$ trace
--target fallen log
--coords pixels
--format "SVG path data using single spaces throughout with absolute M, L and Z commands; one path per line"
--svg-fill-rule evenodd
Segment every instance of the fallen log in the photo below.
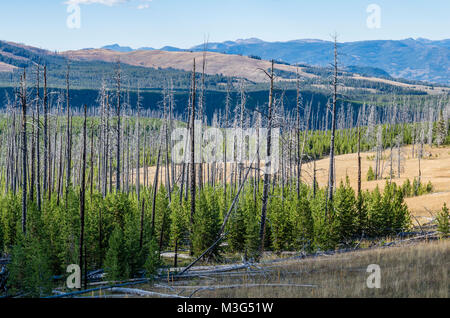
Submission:
M 177 295 L 160 293 L 156 292 L 143 290 L 139 289 L 125 288 L 118 287 L 114 287 L 110 289 L 111 292 L 116 293 L 121 293 L 134 295 L 141 296 L 156 296 L 166 298 L 185 298 L 187 297 Z

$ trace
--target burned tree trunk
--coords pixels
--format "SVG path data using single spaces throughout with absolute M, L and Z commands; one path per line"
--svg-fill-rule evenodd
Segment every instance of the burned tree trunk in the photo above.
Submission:
M 44 193 L 49 190 L 49 186 L 50 180 L 48 176 L 49 175 L 48 170 L 50 165 L 48 164 L 50 156 L 48 144 L 48 106 L 47 83 L 47 68 L 48 67 L 44 66 L 44 97 L 43 101 L 44 119 L 43 131 L 44 137 L 43 135 L 44 149 L 44 156 L 43 179 L 43 189 Z
M 116 130 L 117 128 L 116 143 L 117 143 L 116 147 L 116 192 L 120 192 L 120 154 L 121 148 L 120 148 L 121 117 L 121 77 L 120 63 L 119 61 L 117 67 L 116 71 L 117 99 L 117 106 L 116 110 L 117 120 L 117 125 Z
M 85 210 L 85 196 L 86 190 L 85 186 L 86 184 L 85 180 L 86 174 L 86 139 L 87 135 L 86 131 L 87 123 L 87 107 L 88 106 L 84 105 L 84 113 L 83 136 L 82 164 L 80 192 L 80 233 L 79 256 L 79 265 L 82 273 L 84 273 L 84 286 L 85 290 L 87 287 L 86 272 L 87 270 L 85 266 L 86 263 L 84 259 L 85 255 L 82 255 L 85 253 L 84 244 Z
M 195 205 L 196 186 L 195 165 L 195 115 L 196 93 L 196 79 L 195 62 L 195 58 L 193 62 L 192 85 L 192 97 L 191 101 L 192 101 L 190 133 L 190 189 L 191 199 L 190 197 L 191 203 L 190 220 L 191 230 L 190 251 L 191 255 L 193 254 L 192 237 L 194 223 Z
M 21 87 L 20 94 L 22 110 L 22 142 L 21 146 L 22 150 L 22 232 L 26 235 L 27 209 L 27 132 L 26 125 L 27 103 L 27 99 L 26 78 L 26 74 L 25 69 L 21 79 Z
M 260 243 L 260 255 L 261 257 L 264 250 L 265 232 L 265 227 L 267 210 L 268 198 L 269 185 L 270 181 L 269 167 L 269 163 L 266 159 L 265 164 L 263 194 L 262 201 L 261 218 L 259 235 Z M 272 119 L 273 98 L 274 80 L 274 61 L 272 60 L 271 74 L 269 74 L 265 71 L 264 71 L 270 80 L 270 88 L 268 110 L 268 120 L 267 147 L 267 151 L 266 158 L 269 158 L 271 154 L 271 141 Z
M 72 144 L 71 127 L 70 103 L 69 86 L 69 74 L 70 68 L 68 63 L 67 67 L 66 82 L 66 107 L 67 115 L 66 140 L 67 144 L 66 161 L 66 197 L 66 209 L 67 207 L 67 202 L 68 192 L 71 185 L 71 153 L 72 149 L 71 148 Z
M 334 189 L 334 173 L 335 169 L 334 162 L 335 139 L 336 123 L 336 115 L 337 93 L 337 88 L 338 82 L 337 84 L 338 74 L 338 64 L 337 57 L 338 59 L 337 44 L 337 38 L 338 37 L 334 36 L 334 62 L 333 91 L 332 114 L 331 141 L 330 139 L 330 156 L 329 173 L 328 188 L 327 203 L 327 207 L 325 212 L 325 216 L 327 214 L 328 206 L 328 202 L 332 202 Z

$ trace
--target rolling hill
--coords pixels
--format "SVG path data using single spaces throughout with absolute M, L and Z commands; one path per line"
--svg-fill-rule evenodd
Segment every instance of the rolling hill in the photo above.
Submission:
M 409 38 L 402 40 L 389 40 L 363 41 L 339 43 L 340 59 L 343 66 L 368 66 L 382 69 L 394 77 L 415 80 L 434 82 L 445 84 L 450 84 L 450 39 L 435 41 L 420 38 L 416 39 Z M 209 51 L 220 52 L 229 54 L 256 55 L 264 59 L 273 59 L 285 61 L 291 63 L 303 63 L 312 65 L 325 66 L 330 62 L 333 43 L 329 41 L 315 40 L 297 40 L 285 42 L 267 42 L 257 39 L 231 41 L 220 43 L 211 43 L 207 46 Z M 195 51 L 202 51 L 204 46 L 199 45 L 189 49 Z
M 435 41 L 421 38 L 415 39 L 410 38 L 402 40 L 385 40 L 349 42 L 339 43 L 340 59 L 342 65 L 350 69 L 373 68 L 380 70 L 389 76 L 411 80 L 426 81 L 444 84 L 450 84 L 450 39 Z M 241 40 L 209 43 L 207 49 L 211 52 L 248 56 L 256 56 L 266 60 L 274 59 L 292 64 L 298 63 L 324 67 L 328 65 L 332 58 L 333 42 L 314 39 L 305 39 L 282 42 L 268 42 L 255 38 Z M 204 50 L 204 43 L 184 50 L 170 46 L 170 51 L 190 51 L 199 52 Z M 102 47 L 118 51 L 130 51 L 129 47 L 121 47 L 117 45 Z M 163 48 L 161 50 L 169 51 L 169 49 Z
M 114 44 L 107 49 L 86 49 L 62 52 L 53 52 L 16 43 L 0 41 L 0 81 L 3 85 L 10 80 L 8 73 L 17 73 L 17 69 L 33 66 L 37 63 L 48 65 L 51 71 L 49 81 L 58 87 L 64 83 L 67 60 L 71 65 L 71 72 L 76 76 L 72 77 L 74 87 L 95 89 L 100 87 L 102 78 L 112 78 L 116 62 L 120 61 L 135 86 L 139 83 L 140 88 L 162 88 L 168 77 L 173 79 L 175 88 L 185 89 L 189 87 L 189 81 L 193 60 L 197 59 L 197 72 L 202 72 L 203 57 L 206 56 L 206 79 L 207 89 L 223 90 L 228 77 L 237 80 L 246 80 L 251 89 L 268 89 L 264 86 L 268 79 L 265 73 L 272 66 L 270 61 L 255 55 L 245 56 L 237 54 L 225 54 L 216 52 L 190 51 L 178 51 L 170 46 L 170 51 L 148 49 L 136 50 Z M 435 94 L 450 91 L 450 87 L 441 87 L 426 83 L 396 80 L 382 69 L 371 66 L 349 66 L 341 70 L 340 75 L 341 85 L 346 92 L 366 93 L 421 94 Z M 283 81 L 287 87 L 293 88 L 298 74 L 304 88 L 326 92 L 330 82 L 331 70 L 327 67 L 312 66 L 305 64 L 294 66 L 278 60 L 275 65 L 275 73 L 277 81 Z M 262 45 L 261 40 L 238 41 L 236 45 Z M 324 61 L 333 50 L 329 52 L 324 50 L 319 54 Z M 212 43 L 209 48 L 219 50 L 222 47 Z M 234 47 L 230 42 L 227 46 Z

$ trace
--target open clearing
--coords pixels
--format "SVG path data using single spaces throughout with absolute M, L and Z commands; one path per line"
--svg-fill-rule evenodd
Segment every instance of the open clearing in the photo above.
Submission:
M 381 248 L 306 259 L 291 261 L 285 263 L 263 266 L 264 274 L 233 276 L 224 275 L 216 276 L 208 282 L 195 282 L 195 285 L 229 286 L 238 284 L 249 285 L 249 288 L 221 288 L 201 289 L 196 292 L 195 297 L 246 297 L 250 298 L 269 297 L 393 297 L 442 297 L 447 298 L 449 291 L 448 280 L 450 256 L 450 241 L 443 240 L 437 242 L 425 243 L 389 248 Z M 381 272 L 381 289 L 368 289 L 366 282 L 368 277 L 367 268 L 369 264 L 379 264 Z
M 450 147 L 443 147 L 441 148 L 424 146 L 424 156 L 421 161 L 422 179 L 423 184 L 431 181 L 434 187 L 433 193 L 405 199 L 408 206 L 413 215 L 417 217 L 422 224 L 430 221 L 431 215 L 427 209 L 434 214 L 441 209 L 444 203 L 450 204 Z M 396 154 L 394 154 L 394 172 L 395 178 L 392 180 L 398 185 L 402 185 L 405 180 L 409 178 L 411 182 L 419 176 L 419 163 L 417 157 L 412 158 L 412 146 L 403 147 L 401 152 L 403 157 L 401 177 L 397 179 L 397 167 Z M 350 178 L 350 184 L 355 190 L 357 186 L 357 154 L 348 154 L 344 155 L 336 156 L 336 174 L 337 182 L 344 181 L 347 174 Z M 372 190 L 378 185 L 381 191 L 386 183 L 386 179 L 373 181 L 367 181 L 367 172 L 370 166 L 374 167 L 374 153 L 368 152 L 361 154 L 362 178 L 362 190 Z M 317 175 L 317 179 L 320 186 L 326 186 L 328 179 L 328 173 L 329 159 L 323 159 L 316 162 Z M 383 169 L 383 178 L 389 178 L 390 167 L 389 163 L 390 149 L 383 153 L 384 160 L 382 164 Z M 312 173 L 312 165 L 308 165 L 308 174 Z
M 450 147 L 432 147 L 424 146 L 424 156 L 421 160 L 422 178 L 422 182 L 426 184 L 431 180 L 433 187 L 433 193 L 428 194 L 416 197 L 406 198 L 405 200 L 412 214 L 418 219 L 421 224 L 431 221 L 433 215 L 442 208 L 445 201 L 450 206 Z M 398 185 L 402 185 L 405 180 L 409 179 L 412 184 L 413 179 L 418 177 L 419 171 L 418 167 L 419 165 L 417 157 L 412 157 L 412 146 L 407 146 L 402 148 L 401 152 L 402 158 L 402 164 L 401 177 L 397 179 L 397 172 L 396 149 L 394 156 L 394 176 L 393 181 Z M 341 180 L 344 182 L 347 174 L 350 178 L 350 184 L 355 190 L 357 186 L 357 154 L 348 154 L 336 156 L 336 181 L 338 185 Z M 378 185 L 382 191 L 386 183 L 386 179 L 371 181 L 367 181 L 367 172 L 370 166 L 374 166 L 374 152 L 365 152 L 361 154 L 362 176 L 362 190 L 372 190 Z M 320 187 L 326 186 L 328 179 L 329 158 L 316 161 L 316 176 Z M 311 162 L 303 165 L 303 181 L 312 185 L 313 166 Z M 386 150 L 383 154 L 384 161 L 382 162 L 383 178 L 389 178 L 389 160 L 390 150 Z M 153 182 L 156 167 L 149 167 L 148 169 L 150 182 Z M 165 183 L 165 169 L 162 165 L 160 168 L 161 175 L 160 182 Z M 144 168 L 141 168 L 140 173 L 142 185 L 144 182 Z M 231 169 L 231 165 L 227 165 L 228 179 Z M 413 220 L 413 224 L 417 223 Z
M 400 241 L 398 245 L 379 247 L 361 250 L 352 250 L 334 254 L 321 254 L 313 256 L 298 256 L 282 258 L 266 255 L 260 264 L 242 264 L 194 267 L 182 277 L 165 276 L 163 272 L 158 279 L 151 283 L 139 283 L 129 288 L 112 287 L 86 296 L 99 298 L 134 297 L 211 298 L 280 298 L 334 297 L 338 298 L 357 297 L 435 297 L 448 298 L 449 294 L 448 282 L 450 255 L 450 242 L 447 238 L 438 240 Z M 370 264 L 378 264 L 380 269 L 380 288 L 368 288 L 367 283 L 370 273 L 366 271 Z

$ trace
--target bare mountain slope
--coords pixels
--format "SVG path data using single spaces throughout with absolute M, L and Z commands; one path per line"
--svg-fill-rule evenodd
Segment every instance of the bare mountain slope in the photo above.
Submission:
M 119 60 L 123 63 L 138 66 L 157 68 L 173 68 L 188 71 L 192 70 L 193 59 L 195 58 L 197 62 L 197 70 L 201 72 L 201 65 L 203 58 L 203 52 L 172 52 L 157 50 L 150 51 L 144 50 L 129 52 L 120 52 L 104 49 L 90 49 L 86 50 L 69 51 L 61 53 L 71 59 L 78 60 L 115 62 Z M 217 74 L 245 78 L 251 81 L 258 82 L 262 82 L 267 79 L 266 75 L 260 69 L 266 70 L 270 68 L 270 62 L 237 55 L 231 55 L 212 52 L 206 52 L 207 64 L 206 73 L 212 75 Z M 275 68 L 283 71 L 292 72 L 296 72 L 296 67 L 276 63 Z M 298 74 L 302 77 L 316 77 L 316 75 L 303 72 L 301 67 Z
M 129 52 L 120 52 L 104 49 L 84 49 L 86 50 L 67 51 L 60 54 L 74 60 L 85 61 L 97 61 L 114 62 L 119 60 L 123 63 L 138 66 L 153 68 L 171 68 L 191 71 L 194 57 L 197 62 L 197 70 L 201 72 L 201 65 L 203 58 L 203 52 L 171 52 L 159 50 L 140 50 Z M 263 82 L 267 80 L 267 76 L 260 69 L 268 70 L 271 64 L 269 61 L 256 59 L 244 56 L 231 54 L 225 54 L 214 52 L 206 52 L 207 62 L 206 73 L 210 75 L 219 74 L 226 76 L 230 76 L 244 78 L 254 82 Z M 409 89 L 424 91 L 431 94 L 441 93 L 444 91 L 450 91 L 450 88 L 443 88 L 409 84 L 401 82 L 379 78 L 367 77 L 355 74 L 349 76 L 355 80 L 363 80 L 373 82 L 380 82 Z M 275 69 L 286 72 L 297 73 L 297 67 L 283 64 L 275 64 Z M 309 72 L 306 72 L 304 67 L 298 67 L 299 77 L 308 78 L 317 78 L 318 76 Z

